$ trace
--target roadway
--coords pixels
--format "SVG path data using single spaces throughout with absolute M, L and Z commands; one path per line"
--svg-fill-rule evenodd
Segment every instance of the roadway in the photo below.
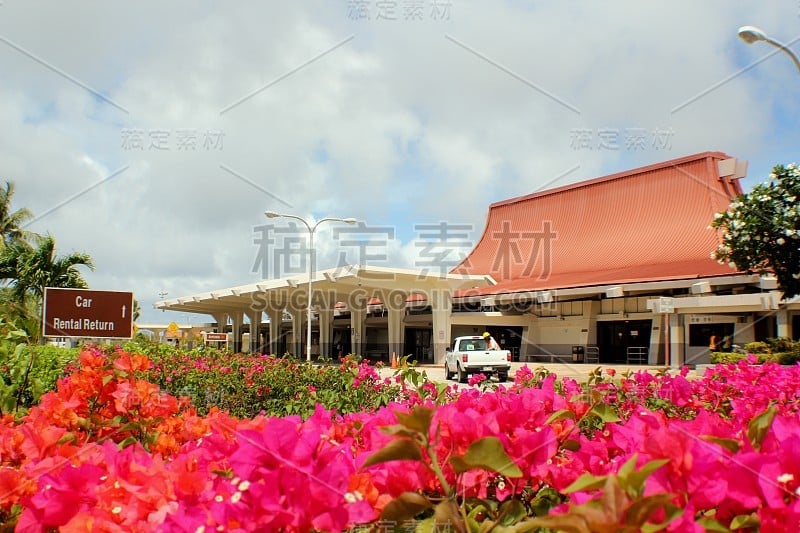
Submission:
M 635 372 L 644 370 L 652 373 L 656 373 L 662 370 L 665 366 L 613 364 L 552 363 L 534 363 L 512 362 L 509 377 L 509 384 L 513 379 L 515 372 L 525 365 L 534 372 L 538 369 L 544 369 L 560 377 L 570 377 L 580 382 L 585 381 L 592 372 L 599 367 L 607 374 L 608 369 L 613 369 L 617 376 L 629 371 Z M 444 365 L 429 365 L 417 365 L 418 370 L 424 370 L 430 380 L 445 382 Z M 384 378 L 394 375 L 394 370 L 388 365 L 379 371 Z M 693 378 L 702 375 L 693 370 L 688 373 L 687 378 Z M 454 378 L 451 383 L 458 383 Z

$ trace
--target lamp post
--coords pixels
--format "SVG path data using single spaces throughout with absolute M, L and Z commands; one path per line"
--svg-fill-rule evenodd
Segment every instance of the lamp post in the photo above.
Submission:
M 341 222 L 349 224 L 354 224 L 358 221 L 353 218 L 340 218 L 328 217 L 320 219 L 312 226 L 304 219 L 298 216 L 289 214 L 282 214 L 270 211 L 266 211 L 264 215 L 268 218 L 288 218 L 296 220 L 300 222 L 307 228 L 309 236 L 309 260 L 308 283 L 307 327 L 306 360 L 311 362 L 311 330 L 312 308 L 312 282 L 314 270 L 315 249 L 314 248 L 314 234 L 319 225 L 325 222 Z
M 800 70 L 800 61 L 796 55 L 785 45 L 771 38 L 759 28 L 752 26 L 743 26 L 739 28 L 738 33 L 739 37 L 747 43 L 751 44 L 758 41 L 764 41 L 785 52 L 793 61 L 796 67 Z

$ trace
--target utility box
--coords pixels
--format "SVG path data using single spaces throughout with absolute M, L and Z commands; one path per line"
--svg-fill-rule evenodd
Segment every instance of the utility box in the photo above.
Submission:
M 572 358 L 573 362 L 584 362 L 584 346 L 572 346 Z

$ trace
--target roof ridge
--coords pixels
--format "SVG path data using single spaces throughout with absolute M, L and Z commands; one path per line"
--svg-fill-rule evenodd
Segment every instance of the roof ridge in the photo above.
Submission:
M 493 208 L 509 205 L 529 200 L 535 198 L 543 197 L 596 184 L 614 180 L 621 179 L 656 170 L 673 167 L 708 158 L 727 159 L 732 157 L 723 152 L 715 151 L 707 151 L 656 163 L 603 176 L 593 178 L 555 188 L 549 189 L 494 202 L 489 207 L 490 212 Z
M 655 267 L 667 265 L 676 265 L 693 264 L 699 261 L 706 261 L 710 264 L 714 263 L 723 264 L 715 260 L 708 257 L 706 258 L 697 258 L 678 260 L 668 260 L 658 261 L 652 260 L 633 264 L 619 267 L 612 267 L 604 269 L 604 271 L 625 270 L 636 268 Z M 562 274 L 572 274 L 570 275 L 590 274 L 599 271 L 594 268 L 588 268 L 584 270 L 567 270 L 559 273 Z M 519 276 L 512 278 L 507 278 L 502 281 L 512 281 L 526 279 L 530 279 L 532 276 Z M 739 272 L 732 269 L 731 272 Z

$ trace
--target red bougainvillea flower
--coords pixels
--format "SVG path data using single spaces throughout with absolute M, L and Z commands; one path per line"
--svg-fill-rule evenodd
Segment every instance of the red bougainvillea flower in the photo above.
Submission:
M 543 487 L 561 492 L 585 472 L 600 475 L 614 474 L 635 454 L 638 468 L 656 458 L 669 460 L 646 479 L 645 495 L 674 494 L 673 503 L 685 512 L 668 526 L 667 531 L 704 531 L 695 518 L 709 515 L 729 529 L 735 516 L 755 514 L 761 522 L 760 531 L 798 531 L 800 523 L 800 367 L 740 364 L 716 366 L 701 379 L 688 380 L 685 375 L 653 375 L 643 372 L 613 380 L 600 377 L 590 391 L 573 380 L 537 376 L 524 366 L 512 386 L 491 392 L 449 389 L 442 395 L 431 382 L 419 388 L 407 387 L 402 400 L 375 411 L 338 416 L 319 407 L 307 421 L 298 417 L 237 419 L 216 409 L 200 417 L 186 398 L 178 400 L 140 377 L 153 364 L 143 355 L 85 349 L 66 377 L 20 420 L 8 415 L 0 418 L 0 511 L 7 518 L 19 509 L 17 531 L 250 531 L 343 531 L 364 524 L 374 525 L 392 499 L 407 491 L 442 497 L 442 486 L 430 468 L 432 459 L 388 461 L 362 469 L 366 460 L 394 438 L 381 429 L 398 423 L 397 413 L 421 405 L 434 411 L 428 441 L 447 482 L 463 495 L 506 500 Z M 457 476 L 448 459 L 466 453 L 472 443 L 487 436 L 496 437 L 513 463 L 522 471 L 522 478 L 507 478 L 479 467 Z M 252 367 L 236 358 L 230 361 L 196 360 L 182 354 L 174 375 L 203 368 L 236 369 L 247 379 L 275 362 L 260 356 Z M 363 383 L 381 381 L 371 367 L 348 362 L 341 367 Z M 570 503 L 551 509 L 551 513 L 569 512 L 570 506 L 599 496 L 594 490 L 562 496 Z M 754 431 L 750 422 L 769 408 L 776 415 L 770 426 Z M 598 409 L 616 421 L 604 423 L 597 414 Z

